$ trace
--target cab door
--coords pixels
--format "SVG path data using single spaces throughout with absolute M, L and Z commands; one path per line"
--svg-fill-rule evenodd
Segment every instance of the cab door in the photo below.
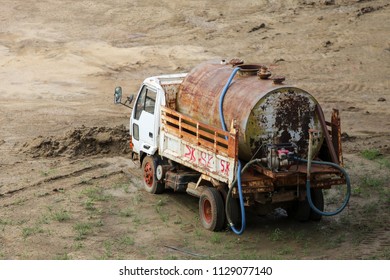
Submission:
M 137 153 L 144 152 L 148 154 L 154 154 L 156 151 L 158 146 L 157 143 L 158 123 L 159 113 L 157 109 L 158 105 L 158 100 L 157 89 L 150 86 L 144 84 L 141 89 L 139 93 L 133 110 L 132 115 L 130 122 L 130 132 L 132 136 L 133 147 L 133 151 Z

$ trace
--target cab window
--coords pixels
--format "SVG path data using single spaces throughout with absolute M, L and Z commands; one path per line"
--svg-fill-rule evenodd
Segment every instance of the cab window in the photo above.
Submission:
M 154 114 L 157 93 L 156 91 L 151 89 L 146 86 L 145 85 L 142 89 L 138 99 L 136 103 L 135 110 L 134 118 L 137 120 L 140 118 L 142 111 L 145 111 L 151 114 Z

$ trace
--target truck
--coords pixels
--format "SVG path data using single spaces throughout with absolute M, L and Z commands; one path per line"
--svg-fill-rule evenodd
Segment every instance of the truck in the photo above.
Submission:
M 167 189 L 186 193 L 199 198 L 199 215 L 202 226 L 208 230 L 217 231 L 230 227 L 236 234 L 242 234 L 246 226 L 245 212 L 248 207 L 261 214 L 267 214 L 278 208 L 284 209 L 288 215 L 300 221 L 319 220 L 324 216 L 337 215 L 347 206 L 350 195 L 350 182 L 348 174 L 343 168 L 340 117 L 338 111 L 334 109 L 330 121 L 326 121 L 321 107 L 315 98 L 306 91 L 295 86 L 286 85 L 284 77 L 273 75 L 267 66 L 260 64 L 245 64 L 240 59 L 209 61 L 202 63 L 187 73 L 161 75 L 146 78 L 141 85 L 133 106 L 134 94 L 122 102 L 122 87 L 115 87 L 114 102 L 132 108 L 129 125 L 131 158 L 139 161 L 143 174 L 143 188 L 151 194 L 161 194 Z M 332 212 L 325 212 L 323 190 L 346 184 L 345 198 L 340 208 Z

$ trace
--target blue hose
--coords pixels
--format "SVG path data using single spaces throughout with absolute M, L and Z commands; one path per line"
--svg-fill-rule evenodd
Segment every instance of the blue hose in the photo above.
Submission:
M 238 159 L 237 172 L 237 176 L 236 174 L 239 197 L 241 213 L 241 228 L 240 230 L 236 229 L 234 225 L 232 224 L 230 225 L 232 230 L 235 234 L 241 235 L 244 231 L 246 227 L 245 210 L 244 206 L 244 202 L 242 193 L 241 176 L 241 163 Z M 232 72 L 227 82 L 222 91 L 219 101 L 219 114 L 222 127 L 224 131 L 227 131 L 225 120 L 223 113 L 223 103 L 225 95 L 233 79 L 236 74 L 240 69 L 239 67 L 236 67 Z
M 330 212 L 325 212 L 318 209 L 314 204 L 311 198 L 311 191 L 310 176 L 309 173 L 307 179 L 306 184 L 306 188 L 307 198 L 310 206 L 313 211 L 320 215 L 325 216 L 333 216 L 338 214 L 342 211 L 344 210 L 348 203 L 351 195 L 351 186 L 350 179 L 348 174 L 343 168 L 336 164 L 331 162 L 313 161 L 311 161 L 312 163 L 322 165 L 326 165 L 334 167 L 341 171 L 343 173 L 346 180 L 347 190 L 346 195 L 342 204 L 337 210 Z M 301 158 L 294 157 L 294 161 L 295 160 L 302 162 L 307 163 L 309 161 Z

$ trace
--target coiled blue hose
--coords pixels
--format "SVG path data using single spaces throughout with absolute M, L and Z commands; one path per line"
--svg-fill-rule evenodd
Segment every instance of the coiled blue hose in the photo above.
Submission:
M 230 226 L 232 230 L 235 234 L 241 235 L 244 231 L 246 227 L 245 210 L 244 206 L 244 202 L 242 193 L 241 176 L 241 163 L 238 159 L 237 172 L 237 176 L 236 174 L 239 197 L 239 198 L 241 213 L 241 227 L 238 231 L 232 223 L 230 223 Z M 237 67 L 235 68 L 234 68 L 230 76 L 221 93 L 219 101 L 219 114 L 222 127 L 224 131 L 227 131 L 225 120 L 223 113 L 223 103 L 225 95 L 233 79 L 236 74 L 240 69 L 241 68 Z M 229 199 L 229 195 L 228 194 L 227 200 L 226 203 Z
M 313 211 L 320 215 L 325 216 L 333 216 L 338 214 L 342 211 L 344 210 L 348 203 L 351 195 L 351 185 L 349 176 L 347 172 L 343 168 L 336 164 L 331 162 L 313 161 L 310 162 L 312 163 L 322 165 L 324 165 L 331 166 L 336 168 L 342 172 L 346 180 L 347 191 L 343 202 L 341 206 L 341 207 L 334 211 L 330 212 L 325 212 L 318 209 L 314 204 L 311 198 L 310 174 L 309 173 L 307 179 L 306 184 L 306 188 L 307 198 L 310 206 Z M 306 163 L 308 163 L 308 160 L 296 157 L 293 157 L 294 160 Z

